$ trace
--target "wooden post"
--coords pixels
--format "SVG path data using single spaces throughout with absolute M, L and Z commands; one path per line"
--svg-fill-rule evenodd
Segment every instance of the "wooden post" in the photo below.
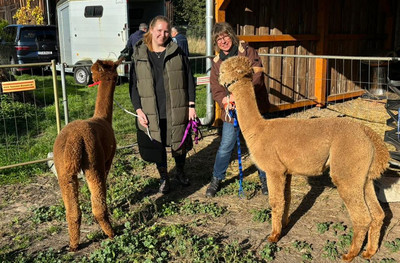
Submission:
M 320 0 L 322 1 L 318 1 L 318 11 L 317 24 L 317 28 L 319 36 L 319 41 L 317 42 L 316 53 L 319 55 L 325 55 L 326 49 L 326 39 L 325 39 L 328 32 L 327 9 L 328 2 L 325 0 Z
M 230 2 L 230 0 L 216 0 L 215 16 L 215 20 L 217 23 L 220 22 L 224 22 L 226 21 L 225 16 L 225 11 Z
M 317 105 L 319 107 L 325 106 L 326 102 L 326 96 L 327 92 L 326 91 L 327 87 L 326 83 L 327 69 L 327 60 L 323 59 L 317 58 L 315 62 L 314 88 Z M 319 37 L 319 41 L 317 42 L 316 53 L 320 55 L 324 55 L 326 51 L 326 36 L 328 32 L 327 10 L 328 0 L 318 1 L 318 9 L 317 26 Z
M 315 86 L 315 95 L 318 108 L 319 107 L 325 106 L 326 102 L 326 94 L 327 94 L 326 90 L 327 86 L 326 83 L 327 77 L 326 79 L 327 73 L 327 59 L 317 58 L 315 62 L 315 83 L 314 88 Z
M 216 23 L 221 22 L 226 22 L 225 11 L 230 2 L 230 0 L 215 0 L 215 21 Z M 215 104 L 215 113 L 214 122 L 211 126 L 218 127 L 222 126 L 221 111 L 221 110 L 218 103 L 214 102 Z

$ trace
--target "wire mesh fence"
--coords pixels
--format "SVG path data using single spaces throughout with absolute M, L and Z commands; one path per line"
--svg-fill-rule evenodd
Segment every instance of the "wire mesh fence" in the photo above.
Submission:
M 269 90 L 269 97 L 270 101 L 273 105 L 273 110 L 277 111 L 313 105 L 325 105 L 329 103 L 339 102 L 348 99 L 359 96 L 369 97 L 377 99 L 383 99 L 390 95 L 391 91 L 388 89 L 387 82 L 391 79 L 400 79 L 399 63 L 397 58 L 383 57 L 364 57 L 330 56 L 290 55 L 278 54 L 260 54 L 263 61 L 265 76 L 265 81 Z
M 52 146 L 51 142 L 57 133 L 58 127 L 56 119 L 56 113 L 54 101 L 54 84 L 51 71 L 49 69 L 51 63 L 31 64 L 17 67 L 5 66 L 0 66 L 1 78 L 0 103 L 0 167 L 7 167 L 7 166 L 24 162 L 33 162 L 39 159 L 45 159 Z M 29 87 L 25 86 L 27 81 L 33 84 Z M 7 87 L 10 83 L 11 90 Z
M 319 104 L 338 103 L 361 95 L 370 99 L 386 99 L 396 97 L 387 85 L 388 80 L 400 79 L 400 72 L 397 58 L 310 56 L 291 56 L 275 54 L 261 54 L 264 66 L 266 86 L 269 90 L 270 101 L 273 105 L 273 110 L 280 112 L 295 108 L 299 109 Z M 15 80 L 19 81 L 34 79 L 36 90 L 16 92 L 0 92 L 0 169 L 13 165 L 23 163 L 47 160 L 47 154 L 52 151 L 53 143 L 58 131 L 53 79 L 52 72 L 48 70 L 50 63 L 42 66 L 28 67 L 23 71 L 16 71 L 14 67 L 0 67 L 1 83 Z M 59 100 L 61 109 L 68 105 L 66 113 L 61 110 L 61 127 L 65 126 L 65 114 L 69 114 L 69 121 L 89 118 L 93 115 L 97 91 L 96 87 L 89 87 L 75 84 L 73 76 L 66 74 L 63 80 L 59 75 L 56 81 L 59 91 L 65 81 L 65 87 L 66 99 L 61 96 Z M 113 125 L 119 148 L 133 144 L 136 140 L 135 118 L 123 111 L 114 103 Z M 128 111 L 134 110 L 129 97 L 129 84 L 127 79 L 122 79 L 121 83 L 116 87 L 115 100 Z M 195 77 L 202 77 L 208 75 L 207 61 L 213 57 L 201 56 L 190 58 L 191 68 Z M 196 109 L 199 116 L 203 118 L 206 113 L 206 84 L 196 86 L 197 97 Z

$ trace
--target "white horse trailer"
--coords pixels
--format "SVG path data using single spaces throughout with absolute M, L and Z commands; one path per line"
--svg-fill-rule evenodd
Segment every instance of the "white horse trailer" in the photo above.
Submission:
M 129 35 L 138 29 L 140 23 L 149 23 L 151 19 L 158 15 L 165 15 L 165 0 L 62 0 L 57 3 L 57 15 L 60 55 L 60 62 L 68 65 L 65 69 L 66 72 L 74 73 L 74 78 L 77 84 L 87 85 L 90 78 L 90 66 L 98 59 L 104 59 L 117 60 L 121 51 L 125 48 Z M 128 76 L 129 72 L 129 68 L 127 64 L 123 64 L 118 69 L 119 76 Z

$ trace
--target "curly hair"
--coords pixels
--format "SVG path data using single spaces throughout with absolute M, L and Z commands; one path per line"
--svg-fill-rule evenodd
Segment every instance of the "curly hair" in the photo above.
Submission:
M 217 40 L 218 38 L 221 34 L 225 34 L 229 36 L 231 40 L 233 45 L 238 46 L 239 44 L 239 40 L 234 31 L 231 25 L 225 22 L 219 22 L 221 23 L 217 23 L 213 26 L 212 33 L 212 38 L 215 51 L 220 52 L 220 50 L 217 44 Z

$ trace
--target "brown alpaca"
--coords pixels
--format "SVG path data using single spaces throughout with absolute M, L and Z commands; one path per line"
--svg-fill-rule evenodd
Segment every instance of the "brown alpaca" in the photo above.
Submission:
M 59 184 L 65 206 L 70 240 L 70 251 L 77 251 L 80 237 L 81 212 L 79 207 L 78 194 L 78 180 L 77 176 L 81 169 L 84 172 L 91 194 L 92 211 L 96 220 L 100 225 L 102 229 L 109 238 L 114 238 L 114 233 L 109 220 L 106 201 L 106 181 L 116 149 L 116 142 L 112 125 L 113 97 L 114 92 L 118 75 L 116 69 L 121 62 L 103 61 L 98 60 L 92 67 L 92 77 L 95 82 L 100 81 L 98 88 L 95 110 L 93 117 L 86 120 L 77 120 L 72 122 L 65 126 L 57 137 L 54 144 L 54 161 L 58 177 Z
M 250 61 L 245 57 L 235 57 L 225 60 L 220 68 L 220 75 L 219 80 L 234 96 L 237 110 L 238 121 L 253 161 L 258 167 L 266 172 L 269 195 L 269 200 L 272 210 L 272 232 L 268 238 L 269 242 L 277 242 L 280 237 L 282 228 L 288 224 L 289 218 L 289 209 L 291 198 L 290 188 L 292 174 L 310 176 L 319 175 L 330 166 L 330 176 L 347 208 L 355 231 L 349 252 L 341 257 L 346 261 L 350 261 L 359 254 L 365 237 L 368 231 L 368 241 L 365 252 L 361 255 L 366 259 L 370 258 L 377 252 L 381 228 L 385 215 L 377 199 L 372 180 L 378 178 L 388 165 L 389 153 L 381 138 L 368 127 L 344 118 L 327 118 L 300 120 L 296 119 L 281 118 L 266 120 L 259 113 L 251 80 L 252 72 Z

